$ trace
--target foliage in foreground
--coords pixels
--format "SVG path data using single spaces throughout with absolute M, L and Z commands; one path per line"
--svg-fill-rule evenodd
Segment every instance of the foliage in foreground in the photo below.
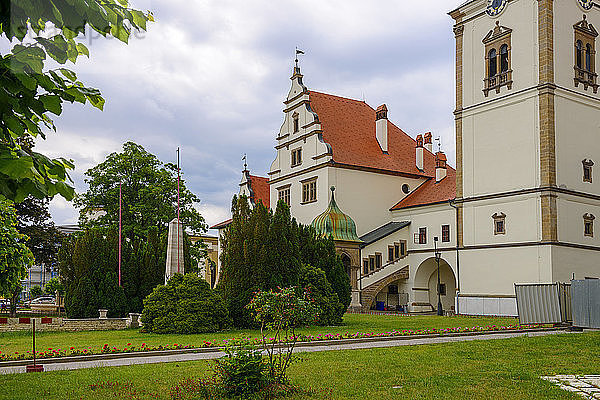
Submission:
M 267 354 L 266 358 L 269 382 L 281 384 L 288 384 L 286 371 L 293 361 L 293 351 L 298 340 L 296 329 L 313 323 L 318 319 L 320 311 L 318 307 L 307 291 L 294 287 L 284 289 L 257 292 L 248 307 L 255 319 L 260 325 L 263 351 Z M 267 334 L 273 338 L 270 342 L 267 338 Z
M 192 274 L 183 275 L 175 274 L 166 285 L 159 285 L 144 301 L 144 309 L 142 315 L 142 320 L 145 331 L 157 333 L 175 333 L 186 334 L 216 332 L 222 330 L 231 324 L 227 310 L 222 299 L 209 285 L 205 280 Z
M 62 158 L 52 159 L 19 145 L 21 139 L 44 138 L 47 130 L 57 130 L 49 114 L 61 115 L 64 102 L 91 103 L 95 108 L 103 109 L 104 101 L 99 90 L 87 87 L 79 81 L 75 72 L 62 67 L 69 61 L 74 64 L 81 55 L 89 56 L 89 51 L 84 44 L 76 42 L 79 35 L 94 31 L 103 36 L 111 35 L 126 43 L 133 29 L 146 30 L 146 23 L 153 19 L 151 14 L 129 8 L 128 0 L 78 0 L 60 1 L 33 0 L 29 1 L 0 1 L 0 37 L 5 41 L 2 47 L 15 46 L 6 54 L 0 54 L 0 86 L 3 90 L 0 96 L 0 194 L 13 201 L 20 202 L 30 194 L 38 198 L 54 197 L 57 193 L 69 200 L 74 196 L 74 188 L 68 184 L 67 170 L 74 168 L 72 162 Z M 49 57 L 61 67 L 48 70 L 45 65 Z

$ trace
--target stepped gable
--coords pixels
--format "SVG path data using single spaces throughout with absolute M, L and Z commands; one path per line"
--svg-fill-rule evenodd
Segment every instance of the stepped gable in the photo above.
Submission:
M 363 101 L 350 99 L 314 91 L 309 91 L 310 105 L 312 110 L 318 115 L 323 131 L 323 140 L 331 145 L 334 162 L 360 167 L 373 168 L 407 174 L 431 177 L 435 176 L 435 156 L 429 151 L 424 151 L 424 171 L 420 171 L 416 166 L 416 157 L 415 153 L 416 141 L 388 120 L 388 151 L 383 153 L 376 137 L 376 110 Z
M 456 198 L 456 170 L 447 165 L 447 176 L 436 184 L 435 178 L 431 178 L 422 184 L 406 197 L 391 208 L 391 211 L 413 207 L 446 202 Z

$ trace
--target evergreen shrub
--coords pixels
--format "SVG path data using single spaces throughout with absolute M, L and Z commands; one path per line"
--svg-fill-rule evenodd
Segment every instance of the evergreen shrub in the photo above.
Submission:
M 194 334 L 216 332 L 229 327 L 231 322 L 225 304 L 220 296 L 212 290 L 205 280 L 192 274 L 183 275 L 175 274 L 166 285 L 159 285 L 146 297 L 142 314 L 142 322 L 144 326 L 144 331 L 158 333 Z

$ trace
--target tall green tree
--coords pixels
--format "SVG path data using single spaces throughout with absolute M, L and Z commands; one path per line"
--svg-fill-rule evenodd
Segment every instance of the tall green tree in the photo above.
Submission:
M 291 217 L 289 207 L 283 202 L 279 202 L 274 213 L 259 204 L 251 210 L 245 195 L 232 199 L 232 222 L 222 235 L 221 272 L 218 287 L 236 327 L 249 327 L 256 324 L 246 307 L 256 291 L 310 284 L 316 290 L 321 304 L 326 307 L 327 313 L 319 322 L 325 324 L 339 323 L 350 302 L 350 287 L 348 278 L 331 239 L 319 239 L 312 228 L 301 226 Z
M 81 55 L 89 56 L 89 50 L 78 40 L 87 30 L 96 32 L 103 36 L 110 35 L 126 43 L 133 30 L 146 30 L 146 23 L 153 20 L 151 13 L 131 9 L 127 0 L 75 0 L 61 1 L 34 0 L 22 1 L 0 0 L 0 36 L 7 46 L 14 44 L 10 52 L 0 55 L 0 193 L 10 200 L 20 202 L 30 195 L 40 198 L 52 197 L 59 194 L 69 200 L 74 196 L 74 188 L 69 184 L 68 171 L 74 167 L 71 161 L 61 158 L 51 159 L 19 144 L 19 138 L 45 137 L 48 131 L 57 131 L 51 116 L 58 116 L 62 113 L 64 102 L 89 103 L 99 109 L 103 109 L 104 101 L 99 90 L 85 86 L 77 77 L 75 71 L 62 67 L 69 62 L 74 64 Z M 47 69 L 45 63 L 50 59 L 59 64 L 59 68 Z
M 28 196 L 24 201 L 15 204 L 17 219 L 17 228 L 21 234 L 27 235 L 29 238 L 27 245 L 34 255 L 37 264 L 43 264 L 47 266 L 54 266 L 57 262 L 57 256 L 64 234 L 59 231 L 52 220 L 49 210 L 49 198 L 39 199 L 33 196 Z
M 19 233 L 16 226 L 17 222 L 16 212 L 12 204 L 4 199 L 0 194 L 0 296 L 11 298 L 11 315 L 14 315 L 16 311 L 16 301 L 21 290 L 20 282 L 26 275 L 27 267 L 33 264 L 34 257 L 30 249 L 26 246 L 27 236 Z
M 124 231 L 132 240 L 133 236 L 146 237 L 151 227 L 156 227 L 161 234 L 167 230 L 167 224 L 177 216 L 177 166 L 162 162 L 154 155 L 148 152 L 141 146 L 132 142 L 128 142 L 123 145 L 123 152 L 109 154 L 105 161 L 90 169 L 86 173 L 89 189 L 76 198 L 75 204 L 80 210 L 80 224 L 85 227 L 106 226 L 117 226 L 119 215 L 119 184 L 121 184 L 122 198 L 122 222 Z M 186 188 L 185 181 L 180 181 L 180 219 L 184 227 L 194 232 L 205 232 L 206 226 L 203 218 L 193 206 L 200 201 L 198 197 Z M 91 218 L 89 212 L 100 207 L 107 213 L 96 220 Z

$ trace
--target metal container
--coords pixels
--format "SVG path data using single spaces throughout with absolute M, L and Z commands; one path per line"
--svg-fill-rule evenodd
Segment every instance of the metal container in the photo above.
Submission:
M 565 323 L 569 321 L 571 317 L 570 289 L 568 284 L 554 283 L 549 284 L 515 284 L 515 290 L 519 319 L 521 324 L 554 324 Z
M 600 329 L 600 280 L 596 279 L 588 279 L 584 280 L 572 281 L 572 297 L 573 319 L 573 325 L 582 328 L 591 328 Z

